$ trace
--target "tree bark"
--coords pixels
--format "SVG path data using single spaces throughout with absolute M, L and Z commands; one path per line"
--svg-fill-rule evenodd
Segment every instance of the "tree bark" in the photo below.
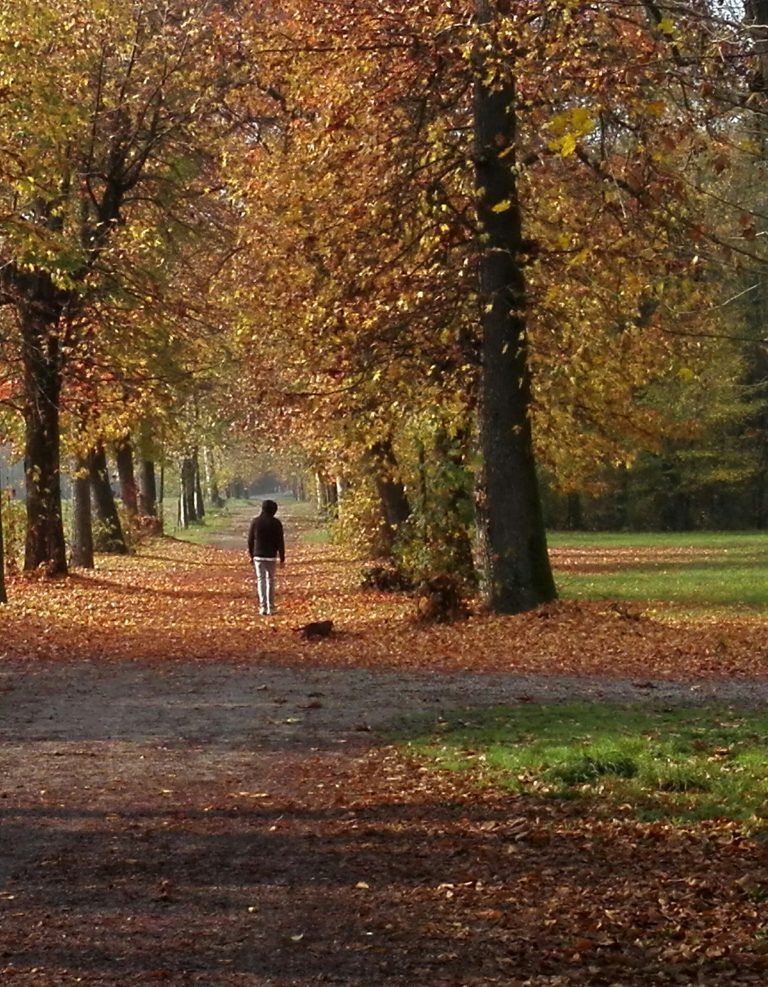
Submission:
M 443 427 L 438 427 L 434 437 L 434 453 L 439 465 L 438 486 L 430 500 L 434 504 L 439 504 L 444 516 L 441 535 L 451 571 L 471 581 L 476 580 L 471 534 L 467 521 L 472 515 L 471 490 L 465 479 L 465 458 L 469 437 L 464 430 L 451 441 Z
M 130 437 L 126 438 L 117 444 L 115 452 L 117 469 L 120 485 L 120 495 L 128 517 L 134 523 L 138 513 L 138 493 L 134 467 L 134 454 L 133 447 Z
M 93 508 L 99 527 L 94 538 L 95 550 L 110 554 L 127 554 L 128 550 L 124 537 L 110 482 L 104 445 L 100 442 L 92 452 L 89 461 L 89 470 Z
M 384 557 L 391 555 L 395 540 L 401 527 L 412 513 L 410 504 L 404 487 L 399 477 L 399 467 L 391 439 L 387 438 L 372 445 L 367 452 L 367 456 L 380 502 L 382 517 L 380 554 Z
M 581 494 L 576 491 L 572 491 L 567 494 L 566 503 L 566 513 L 565 526 L 568 531 L 580 531 L 584 529 L 584 520 Z
M 533 446 L 531 422 L 532 394 L 526 330 L 526 304 L 523 253 L 522 218 L 515 173 L 516 105 L 515 81 L 509 73 L 510 54 L 496 49 L 495 26 L 499 15 L 490 0 L 475 0 L 480 35 L 475 55 L 474 111 L 476 200 L 479 225 L 478 268 L 482 355 L 478 418 L 478 435 L 481 458 L 476 491 L 479 573 L 485 602 L 495 612 L 518 613 L 555 598 L 556 592 L 549 561 Z M 501 72 L 494 72 L 493 58 L 498 58 Z
M 152 460 L 142 459 L 139 465 L 138 502 L 139 513 L 143 516 L 155 517 L 157 512 L 157 492 L 155 470 L 155 465 Z
M 61 575 L 67 572 L 66 546 L 62 519 L 61 498 L 59 406 L 61 387 L 61 362 L 58 326 L 64 303 L 46 274 L 15 275 L 15 287 L 22 300 L 17 303 L 22 339 L 22 358 L 24 373 L 25 465 L 27 520 L 24 569 L 28 571 L 45 564 L 50 575 Z
M 205 505 L 198 452 L 196 449 L 193 455 L 194 477 L 194 483 L 195 511 L 197 520 L 202 521 L 205 516 Z
M 8 602 L 5 578 L 5 562 L 4 535 L 2 513 L 2 491 L 0 488 L 0 604 L 4 604 Z
M 79 568 L 94 569 L 94 553 L 89 466 L 87 458 L 79 456 L 76 461 L 72 485 L 73 495 L 72 539 L 71 549 L 72 563 Z
M 162 528 L 162 523 L 159 516 L 158 505 L 158 489 L 155 462 L 155 448 L 149 428 L 146 424 L 141 427 L 139 437 L 138 481 L 137 502 L 138 514 L 144 519 L 143 524 L 159 532 Z M 149 523 L 146 519 L 153 519 Z
M 210 505 L 216 508 L 221 508 L 224 502 L 220 492 L 218 481 L 214 452 L 209 446 L 205 446 L 203 452 L 204 465 L 208 500 Z
M 179 526 L 185 528 L 198 520 L 195 507 L 196 493 L 196 480 L 194 460 L 190 455 L 182 459 L 180 473 L 179 512 L 178 516 Z

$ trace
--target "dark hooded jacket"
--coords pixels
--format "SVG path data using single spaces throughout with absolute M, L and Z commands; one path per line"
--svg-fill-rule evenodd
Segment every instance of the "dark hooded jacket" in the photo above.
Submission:
M 262 504 L 262 509 L 260 514 L 252 520 L 248 535 L 248 549 L 251 559 L 274 559 L 279 558 L 281 562 L 285 561 L 284 533 L 282 524 L 275 516 L 277 509 L 277 504 L 271 500 L 265 500 Z

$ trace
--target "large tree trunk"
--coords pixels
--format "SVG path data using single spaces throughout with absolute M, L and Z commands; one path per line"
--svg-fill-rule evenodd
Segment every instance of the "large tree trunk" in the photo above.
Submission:
M 82 456 L 77 458 L 72 484 L 73 498 L 72 537 L 71 552 L 73 565 L 81 568 L 94 569 L 94 548 L 93 539 L 90 480 L 88 459 Z
M 493 52 L 493 23 L 499 15 L 491 0 L 476 0 L 477 20 L 481 33 L 476 52 L 474 97 L 475 163 L 478 218 L 481 228 L 478 244 L 479 303 L 482 332 L 482 360 L 478 418 L 481 465 L 477 478 L 478 558 L 482 590 L 487 605 L 496 612 L 519 613 L 555 598 L 556 592 L 548 556 L 545 531 L 534 456 L 531 425 L 531 385 L 526 332 L 526 308 L 521 211 L 516 184 L 514 145 L 516 137 L 515 85 L 508 73 L 509 53 Z M 493 58 L 499 58 L 500 72 L 494 71 Z
M 96 518 L 99 523 L 94 542 L 96 550 L 111 554 L 127 554 L 128 550 L 124 537 L 110 482 L 104 445 L 100 442 L 91 453 L 89 467 L 93 508 Z
M 133 446 L 129 436 L 118 443 L 115 450 L 117 471 L 120 484 L 120 495 L 128 517 L 133 524 L 138 514 L 138 493 L 134 469 Z
M 411 507 L 404 487 L 399 475 L 399 467 L 391 439 L 387 438 L 372 445 L 367 452 L 367 458 L 381 505 L 382 520 L 379 553 L 384 557 L 391 555 L 397 535 L 401 527 L 411 515 Z
M 22 280 L 21 275 L 17 279 L 17 287 L 26 299 L 18 307 L 21 329 L 24 376 L 25 462 L 27 519 L 24 569 L 30 571 L 44 564 L 51 575 L 67 574 L 66 548 L 61 509 L 59 404 L 61 387 L 60 345 L 57 327 L 63 304 L 46 275 L 31 274 Z

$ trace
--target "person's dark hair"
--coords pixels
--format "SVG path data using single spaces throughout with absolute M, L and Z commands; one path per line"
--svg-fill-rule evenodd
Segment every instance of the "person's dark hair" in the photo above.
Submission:
M 271 516 L 275 515 L 278 509 L 278 506 L 276 502 L 272 500 L 265 500 L 262 504 L 262 512 L 267 514 Z

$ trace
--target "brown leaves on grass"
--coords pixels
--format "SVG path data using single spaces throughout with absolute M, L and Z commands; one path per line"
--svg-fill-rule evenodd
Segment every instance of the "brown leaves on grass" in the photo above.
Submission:
M 397 962 L 416 982 L 551 987 L 681 984 L 764 984 L 768 975 L 768 958 L 761 901 L 768 884 L 768 864 L 764 848 L 723 822 L 677 827 L 662 822 L 644 823 L 584 811 L 584 804 L 555 802 L 473 788 L 453 775 L 436 776 L 381 750 L 356 764 L 335 789 L 347 793 L 346 816 L 325 824 L 324 835 L 347 841 L 349 858 L 370 889 L 358 895 L 376 915 L 372 944 L 382 938 L 397 948 Z
M 279 574 L 278 615 L 266 619 L 258 615 L 251 568 L 244 552 L 199 547 L 167 538 L 149 542 L 133 557 L 100 557 L 96 572 L 81 571 L 60 581 L 18 576 L 9 583 L 10 603 L 0 613 L 2 632 L 0 655 L 11 657 L 134 659 L 222 659 L 417 669 L 495 671 L 680 679 L 703 677 L 762 676 L 768 674 L 768 624 L 736 614 L 725 620 L 675 622 L 655 605 L 654 620 L 619 604 L 561 602 L 515 617 L 478 613 L 459 623 L 423 627 L 414 622 L 415 604 L 411 596 L 359 589 L 358 566 L 327 546 L 302 546 Z M 334 635 L 322 640 L 304 640 L 295 630 L 307 622 L 334 620 Z

